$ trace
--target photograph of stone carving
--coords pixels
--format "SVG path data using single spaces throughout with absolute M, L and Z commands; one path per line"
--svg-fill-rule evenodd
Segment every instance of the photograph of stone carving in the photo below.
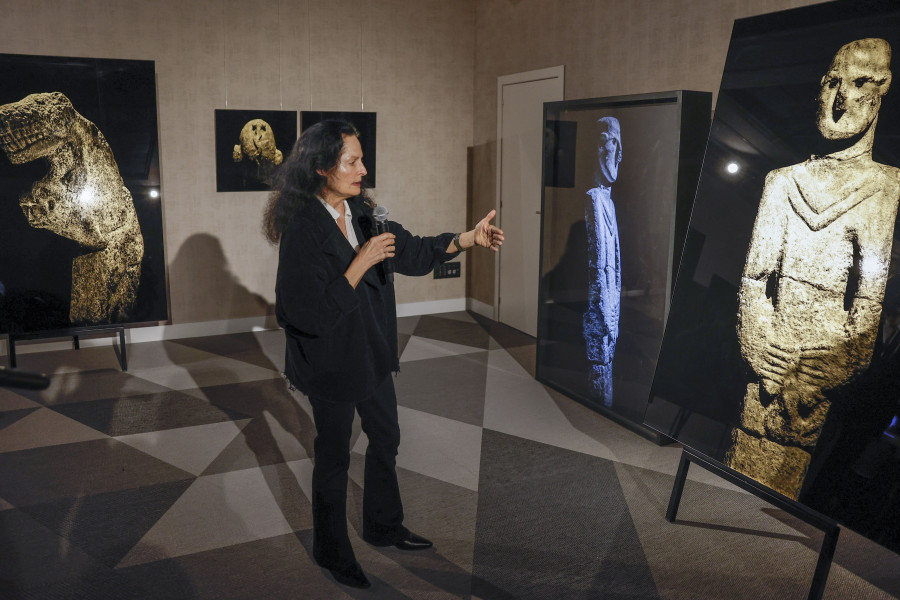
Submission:
M 159 166 L 155 64 L 151 61 L 0 54 L 0 199 L 0 282 L 0 333 L 30 334 L 135 323 L 152 323 L 169 319 Z
M 216 109 L 215 114 L 216 146 L 216 179 L 218 192 L 267 191 L 273 173 L 284 159 L 284 149 L 290 149 L 297 137 L 297 111 L 241 110 L 224 110 Z
M 716 104 L 644 423 L 699 455 L 721 464 L 733 480 L 764 493 L 775 492 L 895 551 L 900 553 L 900 401 L 900 95 L 895 88 L 896 52 L 900 45 L 900 4 L 863 0 L 817 4 L 735 20 Z
M 0 146 L 12 164 L 21 164 L 44 158 L 50 166 L 47 174 L 32 185 L 30 192 L 19 198 L 19 204 L 29 224 L 77 242 L 82 251 L 72 262 L 72 291 L 69 317 L 72 323 L 89 325 L 127 321 L 131 315 L 136 299 L 144 250 L 143 240 L 131 194 L 124 185 L 111 149 L 102 132 L 75 110 L 69 99 L 61 92 L 31 94 L 19 101 L 0 106 Z
M 594 175 L 595 187 L 588 190 L 585 205 L 585 216 L 588 246 L 588 306 L 584 316 L 584 335 L 590 367 L 590 376 L 593 387 L 601 402 L 608 407 L 612 405 L 613 393 L 613 361 L 619 330 L 621 283 L 621 264 L 619 234 L 615 208 L 611 195 L 612 184 L 616 181 L 619 165 L 623 155 L 620 124 L 615 117 L 604 116 L 597 120 L 597 162 Z
M 709 92 L 675 91 L 555 102 L 546 104 L 544 119 L 541 228 L 541 251 L 536 364 L 536 379 L 656 441 L 662 439 L 642 424 L 664 329 L 677 258 L 680 253 L 708 131 L 712 96 Z
M 233 155 L 234 162 L 239 163 L 246 159 L 255 164 L 256 168 L 256 179 L 262 183 L 268 183 L 274 168 L 283 162 L 283 152 L 277 148 L 274 133 L 270 124 L 261 119 L 254 119 L 247 122 L 241 129 L 239 143 L 234 146 Z
M 891 47 L 884 39 L 861 39 L 841 46 L 821 81 L 816 125 L 823 137 L 837 144 L 834 152 L 768 173 L 740 287 L 738 333 L 742 354 L 756 377 L 747 385 L 739 428 L 735 428 L 725 464 L 796 500 L 831 402 L 826 394 L 869 366 L 877 334 L 890 261 L 894 225 L 900 196 L 900 169 L 873 161 L 872 150 L 882 97 L 891 85 Z

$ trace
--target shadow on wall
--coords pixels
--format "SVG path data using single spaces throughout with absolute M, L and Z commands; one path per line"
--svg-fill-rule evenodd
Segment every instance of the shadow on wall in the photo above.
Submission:
M 243 286 L 231 271 L 219 239 L 207 233 L 199 233 L 191 236 L 181 245 L 175 258 L 170 265 L 169 278 L 172 289 L 180 291 L 173 296 L 172 314 L 180 322 L 193 322 L 263 316 L 271 312 L 269 304 L 264 297 L 249 290 Z M 173 305 L 176 297 L 180 306 Z

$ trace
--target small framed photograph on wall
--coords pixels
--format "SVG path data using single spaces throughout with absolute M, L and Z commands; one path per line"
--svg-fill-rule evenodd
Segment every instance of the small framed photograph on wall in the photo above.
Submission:
M 271 177 L 275 170 L 289 154 L 297 137 L 297 111 L 247 110 L 228 110 L 216 109 L 215 114 L 216 148 L 216 179 L 218 192 L 267 191 Z

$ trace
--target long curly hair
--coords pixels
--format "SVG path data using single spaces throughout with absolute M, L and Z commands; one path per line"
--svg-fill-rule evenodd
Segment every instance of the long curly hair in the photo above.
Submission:
M 343 137 L 347 135 L 360 136 L 359 131 L 349 122 L 338 120 L 323 120 L 306 129 L 296 141 L 289 156 L 273 175 L 271 192 L 265 210 L 263 220 L 263 232 L 268 241 L 275 245 L 279 242 L 284 230 L 298 208 L 309 202 L 318 202 L 316 195 L 321 192 L 327 181 L 327 177 L 316 171 L 330 172 L 337 164 L 344 145 Z M 367 194 L 364 188 L 357 197 L 372 209 L 374 204 Z

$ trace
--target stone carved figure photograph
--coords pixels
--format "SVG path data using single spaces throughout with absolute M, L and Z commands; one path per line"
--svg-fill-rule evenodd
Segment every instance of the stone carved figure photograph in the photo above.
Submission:
M 30 94 L 19 101 L 0 106 L 0 147 L 13 165 L 44 159 L 49 165 L 49 171 L 18 199 L 20 207 L 30 226 L 45 229 L 76 242 L 82 251 L 72 261 L 72 288 L 69 318 L 72 323 L 88 325 L 125 322 L 131 316 L 136 300 L 144 251 L 144 244 L 131 194 L 124 185 L 113 153 L 102 132 L 75 110 L 70 100 L 60 92 Z
M 657 366 L 643 422 L 697 454 L 723 464 L 736 483 L 780 494 L 894 551 L 900 553 L 900 401 L 900 218 L 900 95 L 895 88 L 896 53 L 900 43 L 900 7 L 896 3 L 862 0 L 818 4 L 735 20 Z
M 0 75 L 5 83 L 0 94 L 0 217 L 3 224 L 0 251 L 0 332 L 25 333 L 116 324 L 159 321 L 168 318 L 159 172 L 155 79 L 155 65 L 151 62 L 0 54 Z
M 615 205 L 611 196 L 612 187 L 617 178 L 619 165 L 623 156 L 621 127 L 616 117 L 603 116 L 596 121 L 597 145 L 597 159 L 594 175 L 595 187 L 588 190 L 585 205 L 585 218 L 588 246 L 588 305 L 583 317 L 584 328 L 583 332 L 590 366 L 590 377 L 593 388 L 602 403 L 608 407 L 612 405 L 613 395 L 613 364 L 616 342 L 618 338 L 621 294 L 621 253 Z
M 215 114 L 216 146 L 216 192 L 236 192 L 265 191 L 269 189 L 272 176 L 276 168 L 284 161 L 284 149 L 290 149 L 297 137 L 297 111 L 288 111 L 216 109 Z
M 236 164 L 246 160 L 254 163 L 256 170 L 256 179 L 262 183 L 269 182 L 274 168 L 281 164 L 283 160 L 283 153 L 277 147 L 272 125 L 261 119 L 252 119 L 242 127 L 239 138 L 239 143 L 235 144 L 233 152 L 233 159 Z
M 852 41 L 839 49 L 821 80 L 816 123 L 820 134 L 834 144 L 834 152 L 770 172 L 766 178 L 739 291 L 738 335 L 742 354 L 755 376 L 747 385 L 738 428 L 733 431 L 733 443 L 726 456 L 726 464 L 789 497 L 797 499 L 812 455 L 830 406 L 829 391 L 843 385 L 869 365 L 876 339 L 887 278 L 900 190 L 900 169 L 873 161 L 872 150 L 882 99 L 891 85 L 891 47 L 886 40 L 869 38 Z

